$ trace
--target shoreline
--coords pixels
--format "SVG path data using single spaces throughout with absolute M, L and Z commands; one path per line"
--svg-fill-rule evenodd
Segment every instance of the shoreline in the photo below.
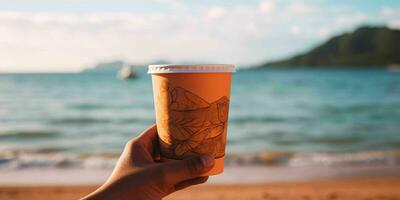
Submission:
M 225 156 L 225 166 L 231 167 L 240 166 L 282 167 L 335 167 L 350 166 L 383 165 L 387 166 L 400 165 L 400 149 L 375 150 L 354 152 L 293 152 L 265 151 L 249 153 L 231 153 Z M 113 169 L 120 155 L 120 152 L 97 154 L 74 154 L 58 152 L 58 149 L 50 148 L 46 148 L 41 150 L 4 150 L 0 151 L 0 172 L 4 170 L 48 169 Z
M 319 180 L 344 179 L 352 178 L 369 177 L 387 178 L 392 177 L 400 177 L 400 165 L 386 165 L 382 166 L 378 165 L 370 165 L 368 166 L 315 167 L 277 167 L 255 166 L 230 166 L 226 167 L 224 173 L 220 175 L 210 177 L 209 184 L 235 184 L 239 183 L 246 184 L 261 184 L 279 182 L 314 181 Z M 40 185 L 63 185 L 67 186 L 76 185 L 94 185 L 103 183 L 111 173 L 112 169 L 69 169 L 45 169 L 27 169 L 5 170 L 0 170 L 0 186 L 33 186 L 38 185 L 38 180 L 40 180 Z

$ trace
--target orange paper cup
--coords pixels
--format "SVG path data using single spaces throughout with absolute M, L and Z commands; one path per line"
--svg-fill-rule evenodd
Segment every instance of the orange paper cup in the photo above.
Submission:
M 148 73 L 152 75 L 152 80 L 157 128 L 161 152 L 160 152 L 162 160 L 166 161 L 171 160 L 179 160 L 198 155 L 209 154 L 215 157 L 215 165 L 213 169 L 204 175 L 214 175 L 222 173 L 224 168 L 224 163 L 230 96 L 231 75 L 235 70 L 233 65 L 150 65 Z

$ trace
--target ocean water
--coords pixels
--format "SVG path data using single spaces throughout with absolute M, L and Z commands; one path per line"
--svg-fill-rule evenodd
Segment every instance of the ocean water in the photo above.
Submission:
M 227 156 L 230 164 L 278 164 L 293 165 L 316 164 L 328 165 L 333 164 L 400 163 L 400 73 L 394 73 L 383 70 L 345 70 L 333 69 L 329 70 L 307 69 L 272 69 L 268 70 L 242 70 L 234 74 L 229 119 Z M 57 74 L 0 74 L 0 169 L 35 167 L 111 167 L 126 142 L 155 122 L 150 77 L 146 74 L 144 69 L 140 69 L 138 79 L 126 81 L 118 80 L 114 74 L 105 73 Z

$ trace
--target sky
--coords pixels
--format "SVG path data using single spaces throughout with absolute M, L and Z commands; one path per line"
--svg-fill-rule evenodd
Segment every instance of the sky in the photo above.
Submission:
M 333 35 L 351 31 L 362 25 L 383 25 L 400 30 L 400 0 L 230 0 L 148 0 L 144 1 L 130 0 L 0 0 L 0 72 L 76 72 L 100 62 L 116 60 L 124 60 L 130 63 L 153 63 L 160 59 L 172 62 L 231 63 L 243 67 L 287 57 L 307 50 L 323 42 Z

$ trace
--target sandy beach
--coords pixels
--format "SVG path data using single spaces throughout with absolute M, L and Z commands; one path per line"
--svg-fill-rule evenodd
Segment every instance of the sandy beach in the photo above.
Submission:
M 398 165 L 392 166 L 361 166 L 313 168 L 309 167 L 292 167 L 288 168 L 280 167 L 243 166 L 227 167 L 224 173 L 210 178 L 206 184 L 186 189 L 178 192 L 166 198 L 171 200 L 198 199 L 220 200 L 229 199 L 257 200 L 262 199 L 300 199 L 304 200 L 319 199 L 356 199 L 371 200 L 375 199 L 400 200 L 400 171 Z M 107 169 L 35 169 L 2 171 L 0 175 L 0 200 L 17 200 L 28 199 L 32 200 L 53 199 L 77 199 L 95 190 L 100 184 L 106 180 L 111 171 Z
M 392 178 L 368 178 L 346 179 L 299 182 L 272 183 L 262 184 L 207 184 L 186 189 L 173 194 L 166 198 L 172 200 L 190 199 L 197 200 L 219 200 L 228 199 L 233 200 L 237 199 L 244 200 L 262 200 L 296 199 L 307 200 L 318 199 L 335 200 L 333 199 L 372 200 L 384 199 L 391 200 L 400 199 L 400 177 L 394 177 Z M 63 200 L 70 199 L 77 199 L 94 190 L 98 185 L 76 185 L 72 186 L 6 186 L 0 187 L 0 199 L 5 200 L 17 200 L 28 199 L 32 200 L 53 199 Z

